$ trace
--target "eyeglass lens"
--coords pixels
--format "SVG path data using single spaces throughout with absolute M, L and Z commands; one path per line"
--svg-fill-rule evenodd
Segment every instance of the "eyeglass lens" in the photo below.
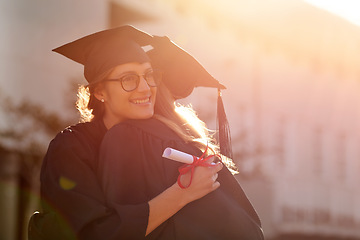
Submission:
M 121 82 L 122 86 L 125 91 L 131 91 L 135 90 L 138 86 L 140 81 L 140 77 L 138 74 L 132 73 L 124 76 L 119 79 Z M 150 87 L 156 87 L 161 80 L 161 75 L 162 75 L 160 71 L 153 70 L 144 74 L 143 76 L 147 83 Z

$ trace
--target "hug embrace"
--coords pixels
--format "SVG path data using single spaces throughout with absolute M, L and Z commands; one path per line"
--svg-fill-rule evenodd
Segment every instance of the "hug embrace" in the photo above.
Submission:
M 165 37 L 154 36 L 130 26 L 123 26 L 89 35 L 52 50 L 84 66 L 84 75 L 89 85 L 79 87 L 77 106 L 81 114 L 82 122 L 64 129 L 51 142 L 43 162 L 40 179 L 41 185 L 42 209 L 33 215 L 29 224 L 29 239 L 79 239 L 83 240 L 142 239 L 172 239 L 191 240 L 222 239 L 260 240 L 264 239 L 259 217 L 232 173 L 231 148 L 220 93 L 218 102 L 219 132 L 219 145 L 191 108 L 176 104 L 176 100 L 187 97 L 197 86 L 210 87 L 220 90 L 226 88 L 215 79 L 189 54 Z M 186 164 L 162 157 L 164 150 L 169 147 L 194 156 L 194 162 Z

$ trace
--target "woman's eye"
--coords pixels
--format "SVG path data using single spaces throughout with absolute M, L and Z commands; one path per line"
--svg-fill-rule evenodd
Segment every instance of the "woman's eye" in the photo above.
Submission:
M 154 73 L 153 72 L 149 72 L 148 73 L 147 72 L 145 76 L 148 80 L 149 77 L 150 79 L 154 78 Z
M 125 82 L 136 81 L 137 81 L 138 76 L 134 74 L 128 74 L 130 75 L 123 76 L 121 79 L 121 81 Z

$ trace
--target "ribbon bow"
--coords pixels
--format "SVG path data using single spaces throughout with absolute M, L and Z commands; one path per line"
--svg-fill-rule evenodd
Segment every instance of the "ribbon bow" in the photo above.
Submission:
M 210 155 L 206 157 L 205 156 L 206 153 L 208 149 L 208 146 L 207 146 L 203 154 L 198 158 L 195 156 L 193 156 L 193 160 L 194 159 L 192 164 L 186 164 L 178 168 L 179 173 L 180 173 L 178 177 L 177 182 L 180 187 L 180 188 L 185 189 L 189 187 L 191 185 L 195 168 L 195 167 L 200 166 L 209 167 L 213 167 L 214 165 L 206 161 L 215 156 L 217 157 L 221 160 L 221 156 L 217 154 Z M 183 185 L 180 180 L 181 176 L 185 174 L 190 171 L 191 171 L 191 175 L 189 184 L 186 186 Z

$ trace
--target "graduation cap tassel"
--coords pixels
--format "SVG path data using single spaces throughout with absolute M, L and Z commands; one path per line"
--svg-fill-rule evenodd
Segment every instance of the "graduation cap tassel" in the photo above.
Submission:
M 218 89 L 217 111 L 218 132 L 218 139 L 220 146 L 220 153 L 223 155 L 232 159 L 233 157 L 231 141 L 230 130 L 229 126 L 224 107 L 223 101 L 221 95 L 221 91 L 222 90 Z

